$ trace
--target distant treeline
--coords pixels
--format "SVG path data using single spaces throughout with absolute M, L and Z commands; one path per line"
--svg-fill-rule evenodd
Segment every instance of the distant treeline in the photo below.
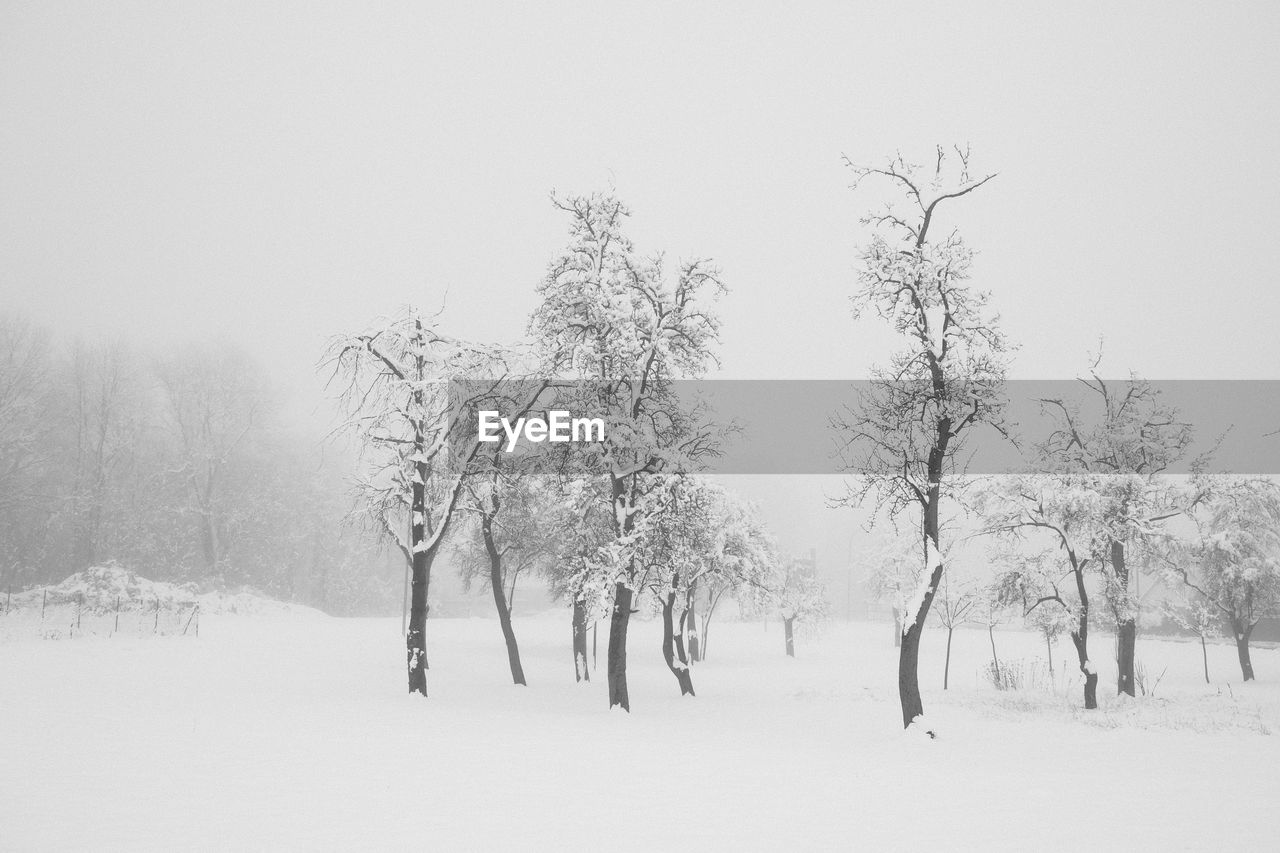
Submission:
M 348 523 L 350 457 L 315 434 L 281 422 L 271 382 L 262 365 L 229 346 L 191 346 L 159 352 L 140 351 L 123 342 L 56 345 L 48 332 L 19 317 L 0 315 L 0 582 L 14 590 L 56 582 L 77 571 L 113 560 L 151 579 L 192 582 L 207 588 L 250 586 L 278 598 L 306 603 L 337 613 L 396 612 L 401 592 L 399 559 L 379 552 L 377 537 Z

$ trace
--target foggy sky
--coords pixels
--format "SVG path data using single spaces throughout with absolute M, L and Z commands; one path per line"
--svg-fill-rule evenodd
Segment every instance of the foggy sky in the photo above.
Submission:
M 927 159 L 935 142 L 972 144 L 977 168 L 1001 175 L 943 218 L 979 249 L 974 282 L 991 290 L 1018 352 L 1015 377 L 1068 378 L 1083 369 L 1101 334 L 1112 374 L 1134 369 L 1156 378 L 1277 378 L 1275 235 L 1280 219 L 1280 163 L 1275 153 L 1280 85 L 1280 10 L 1272 3 L 1203 4 L 1167 1 L 1141 4 L 734 4 L 627 4 L 165 3 L 0 2 L 0 307 L 72 334 L 124 336 L 146 346 L 225 338 L 266 361 L 307 412 L 321 400 L 313 368 L 325 339 L 411 301 L 429 308 L 447 302 L 446 325 L 460 335 L 503 342 L 520 338 L 544 266 L 565 241 L 566 225 L 547 195 L 613 186 L 634 209 L 632 230 L 640 249 L 716 258 L 731 289 L 724 308 L 723 375 L 738 378 L 861 378 L 892 341 L 873 319 L 855 325 L 848 312 L 862 212 L 878 198 L 853 194 L 841 155 L 868 162 L 895 151 Z

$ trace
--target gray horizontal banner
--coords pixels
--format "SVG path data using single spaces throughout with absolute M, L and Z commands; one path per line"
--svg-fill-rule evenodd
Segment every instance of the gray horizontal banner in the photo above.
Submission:
M 872 383 L 865 380 L 702 380 L 674 382 L 670 389 L 682 408 L 698 407 L 697 420 L 714 424 L 710 432 L 720 452 L 702 457 L 699 470 L 716 474 L 849 475 L 838 449 L 844 442 L 832 422 L 856 415 Z M 1191 425 L 1195 436 L 1180 460 L 1167 467 L 1166 474 L 1187 474 L 1193 461 L 1212 449 L 1207 471 L 1246 474 L 1280 474 L 1280 380 L 1161 380 L 1148 382 L 1160 406 L 1174 411 L 1178 421 Z M 1070 409 L 1078 410 L 1078 423 L 1085 432 L 1099 426 L 1104 411 L 1101 397 L 1079 380 L 1016 380 L 1005 383 L 1005 422 L 1017 445 L 987 425 L 968 430 L 957 465 L 971 475 L 1033 470 L 1035 462 L 1034 446 L 1048 436 L 1057 423 L 1043 401 L 1060 400 Z M 555 452 L 572 445 L 575 418 L 578 440 L 595 439 L 588 419 L 607 416 L 608 406 L 598 403 L 616 391 L 600 382 L 583 386 L 557 382 L 540 391 L 541 382 L 468 380 L 451 385 L 454 402 L 476 413 L 487 409 L 511 420 L 532 400 L 527 417 L 551 421 L 546 432 L 570 436 L 571 442 L 531 441 L 521 434 L 513 457 L 550 455 L 571 466 L 573 454 Z M 490 435 L 501 439 L 481 446 L 487 452 L 508 447 L 508 434 L 490 417 Z M 1117 406 L 1129 384 L 1123 380 L 1104 380 Z M 454 435 L 454 447 L 469 445 L 479 423 Z

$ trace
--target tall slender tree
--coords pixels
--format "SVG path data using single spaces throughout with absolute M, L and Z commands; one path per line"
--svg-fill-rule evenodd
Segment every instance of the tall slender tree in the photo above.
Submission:
M 947 483 L 959 473 L 960 450 L 972 431 L 983 424 L 1003 430 L 1003 385 L 1008 347 L 985 294 L 967 286 L 973 254 L 956 230 L 938 232 L 937 217 L 945 205 L 970 195 L 995 177 L 971 173 L 968 150 L 938 150 L 930 167 L 912 165 L 899 156 L 878 167 L 851 165 L 856 189 L 875 178 L 887 182 L 898 200 L 862 220 L 874 230 L 863 251 L 854 302 L 855 317 L 868 312 L 890 325 L 904 342 L 887 365 L 873 369 L 870 387 L 859 403 L 834 418 L 847 469 L 860 476 L 863 484 L 852 489 L 846 500 L 862 504 L 872 497 L 877 507 L 894 516 L 910 510 L 919 521 L 921 582 L 904 613 L 898 682 L 904 727 L 925 713 L 917 680 L 921 634 L 944 571 L 940 537 Z

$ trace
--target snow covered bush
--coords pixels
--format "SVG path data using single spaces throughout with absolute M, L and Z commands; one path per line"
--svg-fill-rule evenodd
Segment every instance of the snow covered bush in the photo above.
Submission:
M 1252 633 L 1261 618 L 1280 610 L 1280 486 L 1266 477 L 1198 476 L 1192 487 L 1195 493 L 1189 512 L 1196 525 L 1190 540 L 1173 541 L 1164 556 L 1166 571 L 1173 579 L 1195 593 L 1193 607 L 1212 608 L 1234 637 L 1243 680 L 1253 680 L 1254 674 L 1249 645 Z M 1203 638 L 1207 613 L 1191 610 L 1189 616 Z

